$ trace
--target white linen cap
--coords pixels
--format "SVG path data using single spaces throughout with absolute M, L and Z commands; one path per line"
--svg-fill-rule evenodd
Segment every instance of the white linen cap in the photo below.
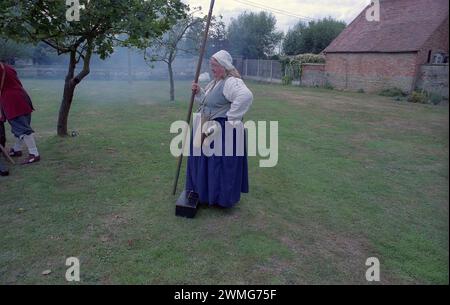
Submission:
M 233 61 L 232 57 L 227 51 L 223 50 L 221 50 L 213 55 L 212 58 L 213 58 L 218 61 L 218 63 L 222 66 L 228 71 L 235 69 L 235 68 L 233 65 Z

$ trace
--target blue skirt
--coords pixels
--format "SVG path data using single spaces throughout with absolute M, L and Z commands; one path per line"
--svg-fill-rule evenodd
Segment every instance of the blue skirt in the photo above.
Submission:
M 186 181 L 186 191 L 192 191 L 198 193 L 201 204 L 207 204 L 211 206 L 216 205 L 226 208 L 230 208 L 240 201 L 241 193 L 249 193 L 249 187 L 247 149 L 244 145 L 244 156 L 236 156 L 236 131 L 234 131 L 233 143 L 234 145 L 234 152 L 233 156 L 225 156 L 225 118 L 218 118 L 214 120 L 219 122 L 222 128 L 222 134 L 223 152 L 222 156 L 205 156 L 202 151 L 201 156 L 193 156 L 193 151 L 192 136 L 190 147 L 191 153 L 188 159 Z

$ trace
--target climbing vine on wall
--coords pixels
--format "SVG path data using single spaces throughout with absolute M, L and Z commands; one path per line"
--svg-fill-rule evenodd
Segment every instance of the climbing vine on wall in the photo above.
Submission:
M 291 84 L 294 79 L 300 79 L 302 72 L 302 65 L 308 63 L 325 63 L 325 58 L 323 55 L 313 54 L 303 54 L 294 56 L 286 57 L 281 58 L 280 61 L 282 70 L 283 80 L 283 84 Z

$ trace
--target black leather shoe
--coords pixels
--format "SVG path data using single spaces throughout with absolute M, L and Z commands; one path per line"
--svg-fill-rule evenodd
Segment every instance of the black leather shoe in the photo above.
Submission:
M 4 165 L 3 164 L 3 163 L 0 159 L 0 176 L 8 176 L 9 174 L 8 168 Z M 1 159 L 1 155 L 0 157 Z
M 205 202 L 199 202 L 199 207 L 202 208 L 208 208 L 209 207 L 209 203 Z
M 14 150 L 12 147 L 9 152 L 9 156 L 12 157 L 21 157 L 22 155 L 22 151 L 14 151 Z

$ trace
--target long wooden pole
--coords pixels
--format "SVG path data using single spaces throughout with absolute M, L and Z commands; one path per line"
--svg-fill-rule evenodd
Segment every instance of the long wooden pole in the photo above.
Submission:
M 211 22 L 215 1 L 216 0 L 211 0 L 210 7 L 207 19 L 202 45 L 200 50 L 200 54 L 194 81 L 196 83 L 198 83 L 199 78 L 203 61 L 205 51 L 208 38 L 209 30 Z M 181 155 L 179 156 L 177 168 L 176 175 L 173 187 L 173 195 L 177 194 L 176 193 L 181 167 L 183 160 L 184 146 Z M 193 91 L 192 93 L 188 113 L 186 121 L 189 127 L 190 124 L 195 96 L 196 95 Z M 183 139 L 187 140 L 186 139 L 186 134 L 187 130 L 186 129 Z M 186 144 L 190 146 L 190 143 Z

